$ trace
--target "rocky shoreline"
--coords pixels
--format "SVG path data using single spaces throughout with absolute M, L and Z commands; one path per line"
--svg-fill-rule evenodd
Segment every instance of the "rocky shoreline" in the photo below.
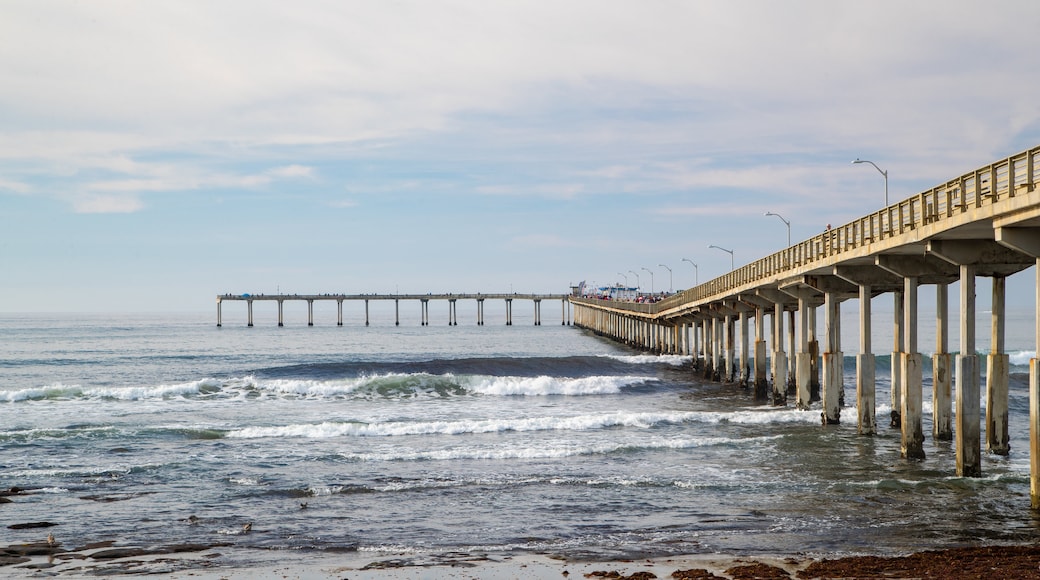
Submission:
M 618 562 L 576 562 L 545 556 L 501 557 L 461 554 L 454 557 L 416 558 L 414 554 L 390 559 L 352 554 L 319 554 L 290 563 L 259 563 L 243 567 L 229 567 L 220 550 L 234 547 L 233 543 L 187 544 L 153 547 L 119 546 L 113 540 L 68 549 L 51 537 L 44 541 L 0 546 L 0 575 L 7 577 L 32 577 L 42 573 L 51 576 L 157 576 L 225 579 L 270 577 L 310 579 L 339 578 L 411 578 L 418 573 L 421 577 L 484 578 L 593 578 L 643 580 L 654 578 L 693 580 L 912 578 L 973 579 L 1010 578 L 1040 580 L 1040 546 L 979 546 L 925 551 L 903 556 L 852 556 L 818 559 L 803 557 L 772 558 L 707 555 Z M 46 527 L 37 523 L 19 524 L 21 529 Z

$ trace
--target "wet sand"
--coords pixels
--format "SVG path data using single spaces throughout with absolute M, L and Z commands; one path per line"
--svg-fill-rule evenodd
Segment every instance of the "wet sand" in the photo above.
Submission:
M 118 546 L 106 543 L 69 549 L 57 543 L 40 542 L 0 547 L 0 575 L 11 578 L 66 577 L 170 578 L 184 580 L 312 580 L 435 579 L 439 578 L 505 580 L 510 579 L 534 579 L 627 578 L 631 579 L 664 578 L 707 580 L 846 578 L 1040 579 L 1040 546 L 985 546 L 926 551 L 903 556 L 846 556 L 842 557 L 697 555 L 628 561 L 577 562 L 538 555 L 501 556 L 459 553 L 440 554 L 340 552 L 292 553 L 290 563 L 283 560 L 287 554 L 277 551 L 242 550 L 229 544 L 183 545 L 160 547 Z M 235 564 L 231 564 L 227 556 L 233 552 Z

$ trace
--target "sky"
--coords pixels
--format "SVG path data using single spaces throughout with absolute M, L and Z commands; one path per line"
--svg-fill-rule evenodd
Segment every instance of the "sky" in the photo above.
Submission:
M 217 293 L 567 292 L 571 284 L 638 283 L 646 290 L 682 289 L 728 272 L 731 256 L 708 245 L 731 249 L 737 267 L 786 247 L 787 228 L 771 211 L 789 220 L 795 243 L 883 207 L 885 179 L 872 166 L 849 161 L 868 158 L 887 171 L 892 202 L 1040 143 L 1040 38 L 1028 28 L 1040 20 L 1040 3 L 1031 0 L 983 1 L 612 1 L 276 1 L 239 0 L 115 1 L 7 0 L 0 8 L 0 312 L 124 312 L 210 311 Z M 1009 280 L 1009 303 L 1032 296 L 1031 272 Z

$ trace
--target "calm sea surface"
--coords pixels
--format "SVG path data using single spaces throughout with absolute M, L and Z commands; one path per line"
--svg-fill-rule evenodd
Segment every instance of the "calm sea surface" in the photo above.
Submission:
M 514 312 L 514 326 L 505 326 L 490 309 L 483 327 L 461 315 L 458 326 L 437 323 L 422 328 L 416 316 L 393 326 L 393 313 L 373 313 L 373 327 L 352 314 L 341 328 L 326 311 L 312 328 L 295 318 L 282 329 L 264 317 L 251 329 L 226 307 L 223 328 L 216 328 L 213 315 L 0 315 L 0 488 L 18 486 L 30 491 L 1 506 L 0 544 L 38 541 L 45 531 L 8 529 L 13 523 L 50 521 L 67 547 L 110 539 L 126 547 L 218 542 L 282 553 L 287 561 L 318 551 L 444 553 L 544 553 L 576 558 L 612 558 L 697 553 L 877 553 L 986 542 L 1040 541 L 1040 525 L 1030 511 L 1026 376 L 1031 328 L 1008 330 L 1012 361 L 1010 457 L 984 456 L 982 479 L 956 478 L 954 446 L 930 440 L 930 376 L 925 380 L 926 461 L 909 463 L 899 457 L 899 432 L 884 426 L 877 437 L 857 437 L 854 408 L 845 408 L 842 425 L 821 428 L 818 409 L 807 412 L 758 404 L 737 386 L 705 383 L 694 375 L 688 357 L 644 355 L 562 324 L 547 306 L 540 327 Z M 887 355 L 879 358 L 879 426 L 889 414 Z M 846 402 L 855 405 L 854 348 L 846 347 Z M 254 551 L 223 549 L 231 563 Z

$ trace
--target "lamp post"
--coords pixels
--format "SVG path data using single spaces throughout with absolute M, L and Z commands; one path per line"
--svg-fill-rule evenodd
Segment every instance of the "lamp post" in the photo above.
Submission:
M 716 245 L 709 245 L 708 248 L 711 249 L 713 248 L 729 253 L 731 258 L 731 272 L 734 268 L 734 254 L 733 250 L 726 249 Z
M 639 276 L 636 272 L 630 270 L 629 273 L 631 273 L 636 277 L 637 283 L 636 290 L 638 295 L 640 285 Z
M 699 283 L 698 265 L 691 260 L 687 258 L 681 258 L 683 259 L 680 261 L 684 261 L 689 263 L 694 267 L 695 271 L 695 286 L 700 284 Z
M 886 170 L 883 170 L 879 167 L 873 162 L 868 160 L 862 160 L 858 158 L 851 162 L 854 164 L 868 163 L 873 166 L 883 175 L 885 182 L 885 207 L 889 207 L 888 184 L 888 174 Z
M 779 214 L 772 212 L 766 212 L 764 216 L 773 216 L 777 217 L 786 224 L 787 228 L 788 237 L 787 238 L 788 243 L 788 247 L 791 247 L 791 226 L 790 222 Z
M 654 294 L 654 276 L 652 271 L 644 267 L 641 268 L 641 269 L 651 274 L 651 295 Z
M 618 275 L 624 277 L 625 281 L 626 289 L 628 286 L 628 282 L 627 275 L 624 274 L 619 272 Z
M 659 264 L 660 267 L 663 267 L 669 271 L 669 293 L 673 293 L 673 278 L 672 269 L 666 265 L 664 264 Z

